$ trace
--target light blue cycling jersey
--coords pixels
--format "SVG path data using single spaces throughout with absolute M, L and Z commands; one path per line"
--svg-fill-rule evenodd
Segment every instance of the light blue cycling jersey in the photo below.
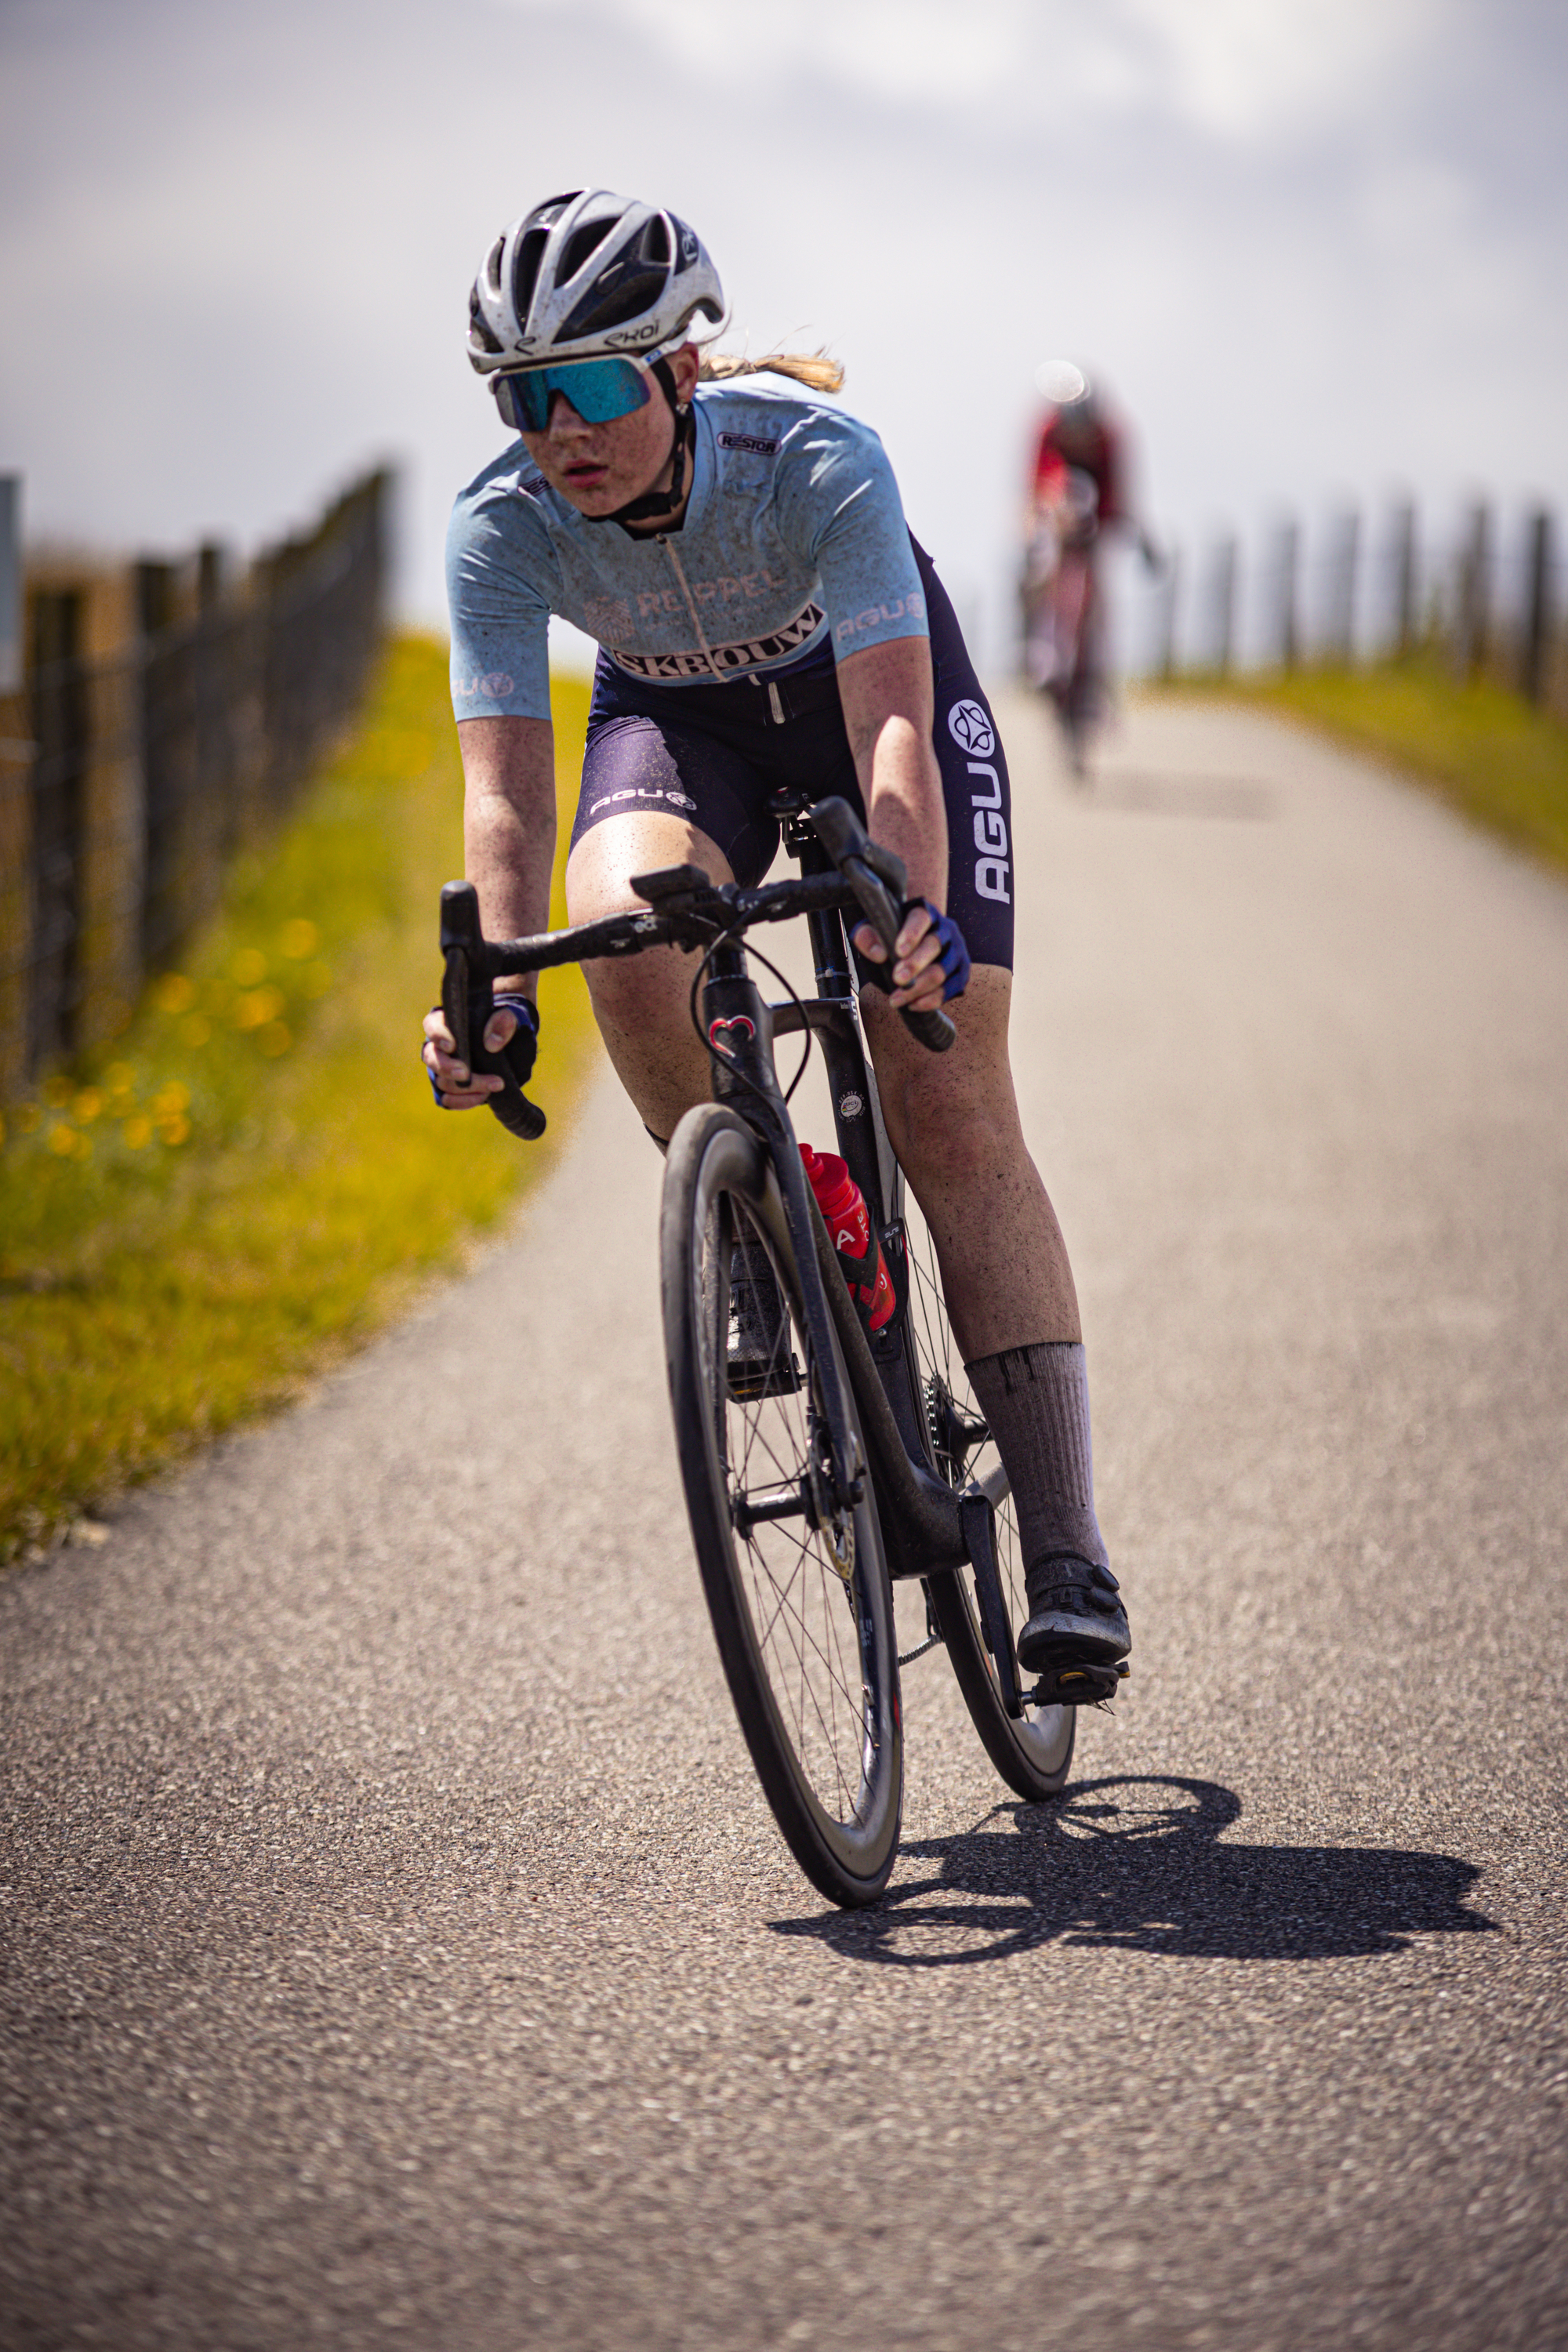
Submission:
M 830 644 L 836 659 L 887 641 L 929 634 L 926 606 L 896 483 L 878 436 L 860 422 L 804 398 L 748 383 L 701 386 L 697 393 L 693 486 L 681 529 L 665 538 L 634 539 L 611 521 L 588 521 L 543 481 L 521 439 L 511 443 L 457 499 L 447 540 L 455 715 L 549 718 L 548 616 L 556 613 L 597 640 L 621 672 L 651 684 L 721 683 L 795 665 Z

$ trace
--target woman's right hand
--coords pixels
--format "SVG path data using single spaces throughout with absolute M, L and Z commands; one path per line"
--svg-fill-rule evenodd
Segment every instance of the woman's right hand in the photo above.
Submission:
M 497 1074 L 472 1071 L 456 1057 L 454 1042 L 440 1008 L 436 1006 L 425 1018 L 422 1056 L 439 1106 L 447 1109 L 466 1109 L 482 1107 L 503 1087 L 503 1079 Z M 507 1007 L 494 1009 L 483 1033 L 484 1046 L 496 1053 L 507 1045 L 520 1025 L 517 1014 Z

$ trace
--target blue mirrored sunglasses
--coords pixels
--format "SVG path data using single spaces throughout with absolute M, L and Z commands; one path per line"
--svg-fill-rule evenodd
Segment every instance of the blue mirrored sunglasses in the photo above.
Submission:
M 503 419 L 517 432 L 542 432 L 547 427 L 552 397 L 559 391 L 585 423 L 605 423 L 630 414 L 647 403 L 650 396 L 648 379 L 642 370 L 628 359 L 613 357 L 503 374 L 493 380 L 497 406 Z

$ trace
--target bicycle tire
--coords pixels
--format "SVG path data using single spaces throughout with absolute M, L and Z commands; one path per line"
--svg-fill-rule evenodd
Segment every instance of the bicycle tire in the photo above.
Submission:
M 931 1239 L 913 1199 L 906 1194 L 905 1234 L 909 1265 L 908 1346 L 925 1419 L 930 1458 L 939 1475 L 956 1487 L 978 1480 L 995 1505 L 995 1548 L 1008 1621 L 1014 1635 L 1027 1615 L 1022 1559 L 1005 1472 L 990 1436 L 969 1451 L 953 1433 L 963 1422 L 984 1425 L 949 1323 Z M 974 1727 L 1003 1780 L 1027 1801 L 1038 1801 L 1060 1792 L 1070 1768 L 1076 1735 L 1076 1709 L 1026 1706 L 1022 1719 L 1009 1717 L 983 1632 L 971 1570 L 966 1569 L 926 1579 L 934 1620 Z M 943 1444 L 945 1410 L 956 1407 L 957 1421 L 946 1423 L 950 1443 Z
M 679 1464 L 702 1585 L 731 1698 L 762 1787 L 783 1835 L 808 1879 L 832 1902 L 847 1908 L 876 1900 L 896 1859 L 902 1799 L 902 1734 L 891 1592 L 868 1472 L 861 1502 L 824 1531 L 800 1513 L 756 1522 L 745 1515 L 755 1506 L 806 1494 L 811 1464 L 821 1460 L 816 1358 L 805 1327 L 801 1280 L 775 1174 L 763 1144 L 731 1108 L 711 1103 L 687 1112 L 669 1144 L 661 1212 L 661 1276 L 668 1367 Z M 731 1274 L 738 1242 L 747 1268 L 763 1253 L 776 1280 L 779 1322 L 769 1374 L 749 1364 L 743 1380 L 730 1367 Z M 832 1325 L 828 1334 L 854 1439 L 867 1454 Z

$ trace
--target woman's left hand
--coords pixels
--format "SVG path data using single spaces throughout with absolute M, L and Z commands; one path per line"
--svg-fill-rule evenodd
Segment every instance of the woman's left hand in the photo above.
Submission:
M 904 917 L 896 943 L 890 1001 L 896 1010 L 934 1011 L 966 989 L 971 968 L 968 950 L 956 923 L 922 898 L 905 901 Z M 861 924 L 854 931 L 854 945 L 866 961 L 880 964 L 888 959 L 882 941 L 869 925 Z

